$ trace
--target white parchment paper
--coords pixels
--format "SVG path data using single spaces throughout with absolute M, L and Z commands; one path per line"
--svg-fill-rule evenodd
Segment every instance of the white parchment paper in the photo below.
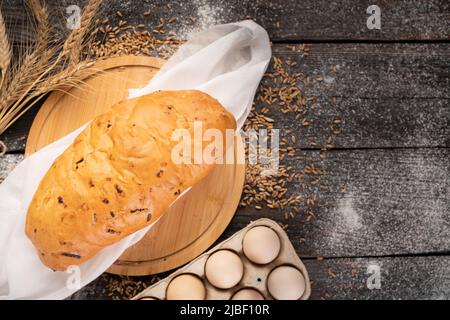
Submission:
M 28 206 L 41 180 L 56 158 L 72 143 L 75 138 L 87 125 L 77 130 L 44 148 L 22 161 L 9 175 L 0 186 L 0 299 L 63 299 L 77 291 L 77 278 L 83 287 L 101 274 L 129 247 L 141 239 L 152 226 L 139 231 L 104 249 L 77 269 L 71 269 L 66 272 L 53 272 L 41 263 L 31 242 L 25 235 L 24 226 Z M 251 20 L 217 26 L 194 35 L 169 60 L 145 88 L 130 90 L 129 98 L 133 98 L 159 90 L 197 89 L 206 92 L 220 101 L 235 117 L 240 129 L 249 113 L 257 87 L 266 70 L 271 57 L 270 41 L 265 30 Z

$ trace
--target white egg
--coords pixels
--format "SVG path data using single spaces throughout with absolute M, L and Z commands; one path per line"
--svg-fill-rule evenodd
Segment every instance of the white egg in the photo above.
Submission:
M 280 239 L 275 231 L 270 228 L 263 226 L 256 226 L 258 227 L 251 228 L 246 234 L 243 241 L 243 250 L 246 257 L 251 261 L 258 264 L 266 264 L 272 262 L 278 255 L 280 251 L 281 245 Z
M 157 298 L 151 297 L 144 297 L 142 298 L 138 299 L 140 300 L 159 300 Z
M 206 289 L 204 283 L 197 276 L 190 274 L 183 274 L 174 278 L 169 284 L 167 288 L 166 295 L 166 300 L 204 300 L 206 297 Z
M 214 286 L 221 289 L 228 289 L 233 287 L 239 283 L 242 278 L 244 270 L 243 262 L 237 254 L 229 250 L 219 250 L 212 254 L 208 259 L 205 265 L 205 275 L 208 281 Z
M 297 269 L 293 267 L 289 266 L 280 266 L 271 271 L 267 280 L 267 287 L 269 292 L 274 299 L 281 300 L 296 300 L 300 298 L 305 291 L 306 286 L 305 279 L 301 272 Z
M 245 288 L 238 291 L 232 296 L 231 300 L 264 300 L 264 297 L 258 290 L 250 288 Z

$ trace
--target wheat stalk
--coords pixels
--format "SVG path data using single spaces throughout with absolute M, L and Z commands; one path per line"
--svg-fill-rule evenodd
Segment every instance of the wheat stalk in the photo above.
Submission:
M 29 99 L 22 101 L 27 97 L 36 97 L 36 95 L 31 93 L 32 90 L 42 82 L 53 80 L 49 75 L 58 67 L 60 63 L 64 63 L 63 59 L 68 59 L 72 66 L 76 66 L 79 61 L 79 52 L 81 52 L 81 44 L 85 34 L 96 12 L 98 7 L 102 1 L 100 0 L 90 0 L 87 5 L 80 20 L 80 28 L 74 29 L 66 40 L 60 53 L 54 61 L 50 64 L 46 63 L 46 60 L 42 59 L 43 64 L 35 67 L 41 67 L 38 77 L 31 82 L 26 90 L 19 91 L 16 94 L 15 104 L 11 106 L 9 111 L 5 114 L 0 114 L 0 118 L 3 117 L 8 121 L 10 115 L 16 113 L 16 109 L 21 108 Z M 48 17 L 47 12 L 41 4 L 39 0 L 26 0 L 35 15 L 38 24 L 41 23 L 41 27 L 38 27 L 38 31 L 36 48 L 31 55 L 40 54 L 39 50 L 41 47 L 40 40 L 49 40 L 45 35 L 39 35 L 39 31 L 48 34 L 46 26 L 48 26 Z M 66 71 L 62 67 L 61 71 L 62 75 Z M 57 72 L 55 76 L 59 76 Z
M 48 9 L 46 5 L 42 3 L 38 0 L 27 0 L 26 2 L 32 11 L 34 15 L 37 24 L 36 27 L 37 35 L 35 49 L 36 52 L 42 52 L 46 50 L 49 42 L 49 38 L 50 30 Z
M 0 102 L 0 120 L 7 114 L 8 108 L 13 102 L 19 101 L 32 90 L 32 85 L 40 76 L 44 70 L 48 68 L 48 65 L 51 61 L 51 56 L 55 50 L 48 47 L 49 37 L 49 23 L 47 7 L 38 0 L 27 0 L 27 4 L 32 10 L 37 23 L 36 32 L 36 44 L 32 51 L 28 50 L 25 54 L 23 60 L 18 62 L 18 65 L 8 85 L 2 92 L 2 98 Z
M 96 15 L 102 0 L 89 0 L 81 17 L 80 28 L 72 31 L 64 43 L 58 46 L 50 44 L 50 32 L 49 15 L 47 7 L 39 0 L 26 0 L 27 5 L 33 13 L 36 24 L 36 40 L 32 50 L 27 50 L 23 56 L 9 72 L 7 85 L 0 87 L 0 135 L 27 111 L 31 108 L 48 92 L 59 90 L 63 90 L 68 87 L 80 85 L 85 78 L 99 71 L 92 68 L 93 62 L 82 60 L 83 45 L 93 20 Z
M 85 8 L 81 17 L 80 23 L 80 27 L 78 29 L 74 29 L 69 35 L 64 44 L 62 54 L 66 56 L 71 63 L 75 64 L 80 61 L 80 57 L 82 50 L 82 46 L 85 35 L 87 34 L 93 20 L 96 15 L 102 1 L 103 0 L 89 0 L 89 1 Z
M 28 95 L 25 99 L 21 101 L 17 108 L 12 108 L 9 113 L 4 116 L 5 123 L 0 125 L 0 132 L 4 131 L 26 112 L 36 104 L 42 96 L 49 92 L 54 91 L 62 90 L 82 84 L 83 80 L 96 73 L 101 72 L 100 70 L 93 68 L 93 62 L 86 61 L 82 61 L 63 70 L 37 85 L 34 91 Z
M 2 15 L 0 11 L 0 73 L 0 90 L 6 77 L 11 60 L 12 55 L 8 37 L 6 30 L 6 25 Z

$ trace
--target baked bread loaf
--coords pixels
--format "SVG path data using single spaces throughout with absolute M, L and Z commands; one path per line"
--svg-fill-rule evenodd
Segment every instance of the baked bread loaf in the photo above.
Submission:
M 64 270 L 69 266 L 83 263 L 105 247 L 112 244 L 154 222 L 183 191 L 197 183 L 213 169 L 214 164 L 175 164 L 171 159 L 172 148 L 180 142 L 171 140 L 171 136 L 175 129 L 186 128 L 194 137 L 194 121 L 202 121 L 203 131 L 214 128 L 222 131 L 225 146 L 225 130 L 236 128 L 235 118 L 216 100 L 201 91 L 161 91 L 146 96 L 120 102 L 108 112 L 95 118 L 64 153 L 58 157 L 41 182 L 28 209 L 25 232 L 36 248 L 40 258 L 45 265 L 54 270 Z

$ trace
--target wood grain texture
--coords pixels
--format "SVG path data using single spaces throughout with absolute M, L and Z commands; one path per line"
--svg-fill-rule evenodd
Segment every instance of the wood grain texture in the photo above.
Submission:
M 268 115 L 275 120 L 275 126 L 284 130 L 289 129 L 297 134 L 297 147 L 304 148 L 312 147 L 309 142 L 313 139 L 320 147 L 325 145 L 329 129 L 334 119 L 339 119 L 343 122 L 339 125 L 341 132 L 336 137 L 333 142 L 335 148 L 384 148 L 407 147 L 450 147 L 450 70 L 447 66 L 450 59 L 450 52 L 448 44 L 311 44 L 308 57 L 304 57 L 302 52 L 294 52 L 291 45 L 274 45 L 272 54 L 284 61 L 290 61 L 291 66 L 284 64 L 286 71 L 291 75 L 300 73 L 304 75 L 305 80 L 298 83 L 304 98 L 309 99 L 314 97 L 317 101 L 315 111 L 307 113 L 304 117 L 314 124 L 306 127 L 301 126 L 295 118 L 296 114 L 281 113 L 277 103 L 268 108 L 273 111 Z M 274 82 L 270 77 L 265 77 L 262 82 L 262 87 L 279 87 L 283 85 Z M 259 101 L 256 106 L 259 109 L 267 105 Z M 268 72 L 273 72 L 273 63 Z
M 313 162 L 325 173 L 320 177 L 307 176 L 303 179 L 295 179 L 289 186 L 288 194 L 302 195 L 303 203 L 298 208 L 301 213 L 294 218 L 285 219 L 285 213 L 289 213 L 293 209 L 276 210 L 268 208 L 257 210 L 251 207 L 240 209 L 224 236 L 229 236 L 258 217 L 267 217 L 288 225 L 287 232 L 299 253 L 303 256 L 345 257 L 432 253 L 436 252 L 449 253 L 450 243 L 450 149 L 374 149 L 372 150 L 338 150 L 327 153 L 325 160 L 320 161 L 317 151 L 303 151 L 298 154 L 305 159 L 300 161 L 286 160 L 286 166 L 292 166 L 292 173 L 302 173 L 305 165 Z M 306 199 L 317 195 L 317 204 L 312 210 L 314 215 L 309 223 L 306 219 Z M 322 190 L 319 186 L 326 186 L 327 190 Z M 314 179 L 319 182 L 313 184 Z
M 269 115 L 276 120 L 275 124 L 276 128 L 289 129 L 298 133 L 297 148 L 311 148 L 310 141 L 314 140 L 320 147 L 324 145 L 332 121 L 337 117 L 342 120 L 341 131 L 334 141 L 335 148 L 383 148 L 406 147 L 450 147 L 450 71 L 448 64 L 450 53 L 446 44 L 312 44 L 308 58 L 301 53 L 294 52 L 286 45 L 274 45 L 273 54 L 285 60 L 296 62 L 296 66 L 286 68 L 290 74 L 302 73 L 310 77 L 306 83 L 299 83 L 305 98 L 317 97 L 316 112 L 306 117 L 315 124 L 307 127 L 299 127 L 294 114 L 281 114 L 276 103 Z M 35 111 L 27 114 L 0 137 L 7 145 L 11 152 L 19 152 L 24 150 L 25 137 L 28 133 Z M 262 82 L 262 86 L 271 86 L 275 84 L 266 76 Z M 257 109 L 263 108 L 264 104 L 259 101 L 256 105 Z M 268 71 L 273 70 L 273 61 Z
M 311 44 L 308 57 L 304 58 L 297 53 L 293 52 L 289 45 L 276 45 L 272 51 L 275 56 L 298 63 L 291 72 L 301 72 L 310 77 L 310 81 L 315 85 L 307 88 L 306 94 L 317 95 L 324 91 L 331 96 L 370 98 L 450 98 L 450 70 L 447 66 L 450 58 L 449 45 L 444 43 L 426 44 L 398 43 L 381 44 L 361 43 L 355 44 L 343 43 L 333 44 Z M 317 80 L 318 75 L 322 77 L 321 81 Z
M 208 300 L 226 300 L 231 298 L 233 293 L 243 288 L 251 287 L 256 289 L 265 297 L 270 298 L 271 294 L 268 290 L 268 282 L 264 278 L 275 268 L 281 265 L 290 265 L 298 269 L 303 276 L 306 283 L 305 290 L 298 300 L 308 300 L 311 292 L 310 282 L 308 272 L 300 259 L 296 253 L 295 249 L 290 243 L 286 234 L 278 224 L 274 221 L 264 218 L 253 222 L 242 229 L 232 237 L 210 248 L 201 255 L 169 276 L 153 287 L 146 290 L 140 295 L 135 297 L 136 300 L 149 296 L 163 299 L 167 297 L 167 285 L 180 274 L 187 273 L 195 274 L 201 278 L 205 278 L 205 282 L 207 292 L 206 296 Z M 208 263 L 208 256 L 222 250 L 232 250 L 241 258 L 243 265 L 244 272 L 242 277 L 233 289 L 219 289 L 207 283 L 208 279 L 206 270 Z M 243 251 L 243 245 L 248 231 L 259 226 L 271 228 L 277 235 L 281 242 L 281 246 L 277 256 L 271 262 L 264 264 L 254 264 L 247 260 Z
M 367 8 L 374 3 L 370 1 L 361 1 L 341 0 L 332 2 L 325 0 L 230 0 L 225 2 L 220 0 L 192 0 L 188 1 L 162 0 L 151 1 L 145 0 L 138 7 L 131 1 L 110 1 L 105 8 L 105 16 L 114 17 L 119 9 L 128 21 L 145 24 L 151 29 L 158 24 L 161 17 L 168 20 L 172 17 L 177 17 L 175 21 L 165 28 L 167 32 L 172 31 L 181 36 L 185 36 L 189 33 L 215 24 L 232 22 L 251 17 L 267 29 L 272 41 L 315 40 L 325 41 L 334 40 L 448 40 L 450 36 L 450 3 L 445 0 L 430 0 L 425 3 L 420 0 L 400 0 L 396 1 L 382 0 L 375 2 L 381 8 L 381 30 L 369 30 L 365 24 L 369 16 L 366 12 Z M 2 6 L 8 8 L 7 12 L 28 37 L 32 37 L 20 22 L 24 20 L 23 6 L 20 4 L 21 0 L 2 0 Z M 65 7 L 70 4 L 83 4 L 82 0 L 70 1 L 49 2 L 55 15 L 63 18 Z M 143 15 L 147 10 L 150 15 Z
M 328 259 L 320 261 L 316 260 L 303 260 L 310 273 L 313 284 L 311 299 L 364 299 L 395 300 L 402 299 L 421 300 L 425 299 L 436 300 L 450 300 L 450 256 L 428 256 L 426 257 L 399 257 Z M 368 278 L 374 273 L 369 270 L 375 267 L 380 267 L 380 289 L 369 289 L 367 283 L 372 281 Z
M 220 239 L 228 237 L 252 221 L 265 216 L 288 226 L 287 232 L 297 251 L 303 257 L 353 257 L 397 255 L 402 254 L 449 253 L 450 243 L 450 149 L 406 149 L 388 150 L 384 149 L 364 150 L 345 150 L 329 152 L 323 163 L 318 162 L 318 151 L 305 150 L 300 153 L 305 160 L 287 163 L 295 168 L 295 172 L 301 172 L 305 165 L 315 161 L 325 173 L 320 179 L 320 184 L 328 186 L 328 190 L 316 190 L 306 179 L 292 182 L 289 186 L 289 193 L 301 195 L 304 200 L 310 195 L 317 194 L 319 204 L 313 209 L 314 217 L 308 222 L 304 213 L 306 209 L 304 203 L 298 207 L 301 213 L 294 218 L 285 219 L 284 214 L 291 210 L 239 208 L 231 224 Z M 21 159 L 21 155 L 8 155 L 9 161 L 17 162 Z M 7 169 L 3 168 L 0 172 L 5 177 Z M 304 189 L 300 188 L 301 183 L 308 186 Z

